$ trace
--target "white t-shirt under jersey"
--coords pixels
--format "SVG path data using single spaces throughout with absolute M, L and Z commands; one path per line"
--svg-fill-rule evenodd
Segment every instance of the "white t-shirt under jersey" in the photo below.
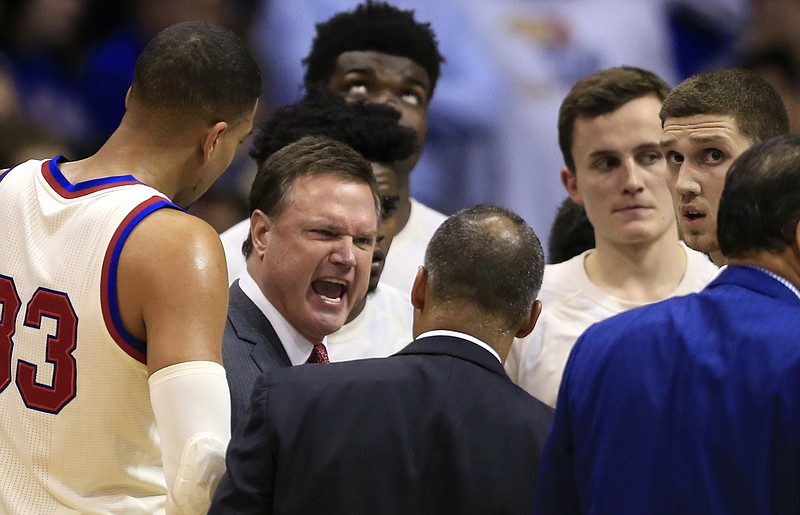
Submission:
M 234 280 L 238 278 L 246 268 L 246 261 L 242 253 L 242 245 L 249 233 L 250 223 L 249 218 L 239 222 L 223 232 L 220 236 L 226 258 L 228 274 L 228 281 L 231 285 Z
M 410 296 L 388 285 L 380 283 L 377 288 L 369 297 L 362 312 L 353 320 L 327 337 L 327 347 L 329 358 L 331 362 L 377 357 L 386 357 L 400 350 L 412 341 L 412 322 L 413 308 L 410 302 Z
M 533 332 L 525 338 L 514 341 L 505 365 L 506 370 L 513 381 L 538 399 L 554 407 L 563 371 L 570 352 L 577 339 L 590 325 L 627 310 L 647 304 L 617 298 L 604 292 L 590 281 L 584 266 L 584 259 L 594 250 L 589 250 L 565 262 L 546 266 L 542 287 L 539 297 L 544 307 Z M 701 290 L 717 274 L 718 269 L 706 255 L 690 249 L 681 243 L 687 255 L 686 268 L 683 278 L 677 287 L 668 297 L 684 295 Z
M 436 230 L 447 217 L 443 214 L 420 203 L 412 198 L 409 220 L 403 230 L 395 236 L 388 254 L 383 272 L 380 279 L 381 283 L 390 285 L 403 292 L 410 293 L 418 268 L 423 264 L 425 253 L 428 243 Z

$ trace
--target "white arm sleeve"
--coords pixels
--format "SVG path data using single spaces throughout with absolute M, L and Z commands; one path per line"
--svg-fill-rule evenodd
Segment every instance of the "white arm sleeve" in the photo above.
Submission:
M 163 464 L 168 494 L 167 513 L 185 514 L 206 513 L 220 478 L 225 470 L 224 455 L 230 436 L 230 396 L 224 368 L 220 364 L 209 361 L 191 361 L 168 366 L 152 374 L 149 379 L 150 397 L 160 438 Z

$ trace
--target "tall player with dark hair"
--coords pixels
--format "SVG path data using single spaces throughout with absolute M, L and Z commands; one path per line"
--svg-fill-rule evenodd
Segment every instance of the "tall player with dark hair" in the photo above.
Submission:
M 0 306 L 0 513 L 19 513 L 204 513 L 224 464 L 223 457 L 229 434 L 229 392 L 220 355 L 227 304 L 224 256 L 216 234 L 208 224 L 182 210 L 202 195 L 230 163 L 238 145 L 250 133 L 261 87 L 261 73 L 243 42 L 230 31 L 207 23 L 189 22 L 166 28 L 149 43 L 137 61 L 133 82 L 126 99 L 126 112 L 118 128 L 95 154 L 73 163 L 61 159 L 28 161 L 0 174 Z

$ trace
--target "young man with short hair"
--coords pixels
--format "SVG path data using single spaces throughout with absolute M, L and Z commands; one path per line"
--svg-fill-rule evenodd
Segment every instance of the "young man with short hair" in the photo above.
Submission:
M 707 254 L 719 267 L 726 262 L 717 242 L 717 210 L 727 171 L 735 159 L 755 142 L 762 141 L 789 132 L 789 123 L 784 104 L 775 90 L 755 72 L 741 69 L 722 69 L 701 73 L 687 79 L 672 90 L 664 101 L 660 115 L 663 125 L 661 147 L 667 162 L 667 182 L 672 195 L 679 229 L 686 244 L 693 249 Z
M 629 66 L 601 70 L 578 81 L 563 102 L 559 114 L 559 141 L 565 164 L 561 171 L 562 182 L 573 201 L 584 206 L 594 230 L 596 247 L 562 263 L 547 266 L 540 298 L 545 306 L 536 329 L 525 339 L 516 341 L 505 367 L 514 381 L 539 399 L 554 407 L 563 369 L 575 341 L 592 324 L 626 310 L 672 296 L 686 294 L 701 289 L 716 271 L 716 267 L 703 255 L 686 247 L 679 240 L 669 192 L 664 179 L 665 163 L 659 147 L 661 132 L 658 114 L 669 88 L 663 80 L 649 71 Z
M 562 383 L 553 428 L 547 440 L 533 510 L 538 514 L 619 513 L 793 514 L 800 512 L 800 432 L 800 343 L 800 208 L 800 135 L 786 135 L 755 144 L 732 163 L 719 203 L 718 246 L 729 263 L 703 291 L 632 310 L 588 328 L 574 347 Z

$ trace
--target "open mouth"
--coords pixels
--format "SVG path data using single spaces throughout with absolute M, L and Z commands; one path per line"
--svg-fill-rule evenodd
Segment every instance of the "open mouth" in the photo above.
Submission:
M 314 280 L 311 285 L 313 291 L 323 299 L 328 302 L 337 303 L 341 302 L 348 289 L 348 283 L 343 280 L 332 278 Z

